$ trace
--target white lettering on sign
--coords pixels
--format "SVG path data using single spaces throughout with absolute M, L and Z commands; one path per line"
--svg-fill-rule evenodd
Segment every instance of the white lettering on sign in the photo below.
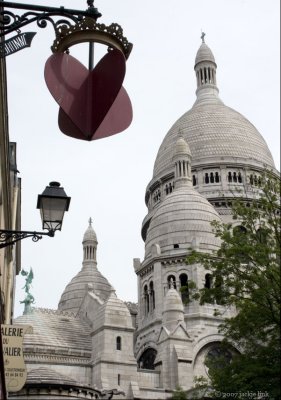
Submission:
M 10 55 L 9 54 L 18 50 L 26 46 L 27 45 L 26 43 L 25 36 L 24 34 L 21 36 L 19 36 L 13 39 L 9 42 L 5 43 L 5 51 L 6 55 Z
M 25 48 L 30 46 L 33 38 L 36 33 L 37 32 L 26 32 L 20 34 L 0 43 L 0 58 L 2 58 L 14 53 Z

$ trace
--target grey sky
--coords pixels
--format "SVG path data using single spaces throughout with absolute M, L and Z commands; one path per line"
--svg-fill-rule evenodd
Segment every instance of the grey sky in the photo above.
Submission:
M 279 170 L 280 46 L 279 0 L 203 0 L 199 1 L 181 0 L 174 2 L 166 0 L 141 1 L 123 0 L 96 0 L 95 4 L 103 15 L 99 21 L 108 24 L 115 21 L 123 26 L 125 36 L 135 45 L 127 63 L 127 71 L 124 85 L 133 103 L 134 117 L 132 124 L 125 132 L 102 140 L 89 142 L 72 139 L 62 134 L 57 125 L 58 107 L 48 90 L 44 80 L 44 64 L 51 53 L 50 49 L 54 36 L 52 28 L 40 29 L 33 24 L 22 31 L 37 31 L 31 47 L 7 57 L 10 139 L 17 142 L 18 169 L 22 178 L 22 230 L 41 230 L 39 213 L 36 209 L 37 194 L 41 192 L 51 180 L 58 180 L 72 198 L 69 211 L 65 216 L 63 228 L 54 238 L 44 238 L 37 244 L 28 239 L 22 242 L 22 267 L 26 269 L 33 268 L 34 276 L 32 291 L 38 307 L 55 308 L 66 285 L 81 268 L 82 256 L 82 238 L 91 215 L 98 240 L 98 267 L 115 288 L 119 297 L 125 300 L 136 301 L 137 288 L 133 267 L 133 258 L 144 258 L 144 246 L 140 234 L 142 220 L 146 214 L 144 200 L 145 188 L 152 176 L 154 160 L 162 140 L 173 123 L 192 106 L 195 100 L 196 81 L 193 68 L 196 53 L 201 43 L 201 28 L 206 34 L 205 41 L 213 51 L 217 64 L 217 80 L 221 98 L 225 104 L 240 112 L 256 126 L 267 142 Z M 76 0 L 48 1 L 48 5 L 82 9 L 86 9 L 86 1 Z M 16 315 L 21 314 L 24 307 L 18 303 L 24 298 L 24 277 L 17 278 Z M 70 54 L 86 62 L 87 50 L 85 45 L 79 45 Z

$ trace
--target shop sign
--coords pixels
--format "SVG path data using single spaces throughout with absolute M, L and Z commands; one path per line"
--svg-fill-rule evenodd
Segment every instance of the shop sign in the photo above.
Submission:
M 7 392 L 16 392 L 20 390 L 24 385 L 26 381 L 27 376 L 27 372 L 24 361 L 23 352 L 23 338 L 26 333 L 32 333 L 32 327 L 25 325 L 1 325 L 2 346 L 3 350 L 3 356 L 5 376 L 6 388 Z

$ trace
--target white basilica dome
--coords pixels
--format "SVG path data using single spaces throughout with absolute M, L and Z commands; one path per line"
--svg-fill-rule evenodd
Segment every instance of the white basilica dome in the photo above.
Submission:
M 216 163 L 238 162 L 248 164 L 259 165 L 263 168 L 265 165 L 271 168 L 275 168 L 272 156 L 265 141 L 254 125 L 238 112 L 223 104 L 218 95 L 219 91 L 216 84 L 216 66 L 215 59 L 212 52 L 208 46 L 203 42 L 198 50 L 195 61 L 195 69 L 197 81 L 197 99 L 192 108 L 179 118 L 170 129 L 164 139 L 159 149 L 154 166 L 154 170 L 153 174 L 154 178 L 164 174 L 172 167 L 172 162 L 173 149 L 179 134 L 182 135 L 189 145 L 192 155 L 192 164 L 193 168 L 203 164 Z

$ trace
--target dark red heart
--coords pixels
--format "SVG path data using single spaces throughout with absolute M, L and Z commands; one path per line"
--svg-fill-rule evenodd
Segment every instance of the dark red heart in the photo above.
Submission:
M 115 49 L 108 52 L 100 61 L 92 71 L 87 70 L 87 68 L 72 56 L 64 53 L 57 53 L 51 56 L 47 61 L 45 67 L 45 79 L 49 90 L 63 111 L 80 132 L 87 140 L 91 140 L 99 128 L 116 99 L 121 88 L 124 79 L 126 66 L 123 54 L 118 50 Z M 113 115 L 117 114 L 114 111 Z
M 127 128 L 131 123 L 133 114 L 132 109 L 131 102 L 127 93 L 125 89 L 121 87 L 116 99 L 100 125 L 97 130 L 91 138 L 86 137 L 72 121 L 64 111 L 60 107 L 59 114 L 59 127 L 62 132 L 67 135 L 78 139 L 87 140 L 94 140 L 104 138 L 121 132 Z

